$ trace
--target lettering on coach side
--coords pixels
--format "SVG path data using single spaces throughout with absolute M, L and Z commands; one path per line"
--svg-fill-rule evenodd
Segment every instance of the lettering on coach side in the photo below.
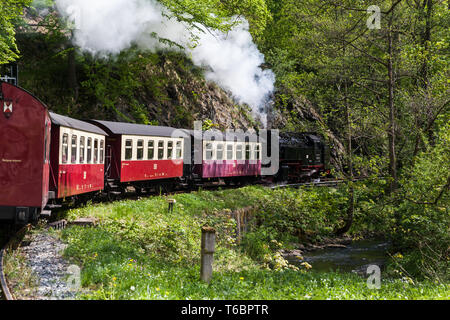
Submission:
M 9 163 L 21 163 L 22 161 L 23 160 L 9 159 L 2 159 L 2 162 Z

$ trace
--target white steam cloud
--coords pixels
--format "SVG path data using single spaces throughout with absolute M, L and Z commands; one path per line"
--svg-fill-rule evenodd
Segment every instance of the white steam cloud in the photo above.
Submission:
M 168 10 L 155 1 L 151 0 L 56 0 L 56 6 L 60 14 L 70 19 L 74 24 L 74 43 L 83 50 L 98 56 L 106 56 L 110 54 L 117 54 L 135 44 L 144 49 L 149 50 L 168 48 L 166 44 L 160 42 L 152 35 L 156 33 L 159 37 L 167 39 L 182 46 L 187 54 L 190 54 L 195 64 L 206 69 L 206 78 L 216 83 L 224 89 L 230 91 L 237 102 L 249 104 L 265 125 L 266 116 L 260 112 L 269 99 L 274 89 L 275 76 L 271 70 L 262 70 L 260 66 L 264 63 L 264 57 L 253 42 L 247 21 L 242 19 L 240 24 L 227 34 L 205 30 L 202 32 L 196 29 L 191 30 L 184 24 L 174 19 L 168 19 Z M 193 33 L 198 39 L 198 45 L 192 48 L 191 37 Z

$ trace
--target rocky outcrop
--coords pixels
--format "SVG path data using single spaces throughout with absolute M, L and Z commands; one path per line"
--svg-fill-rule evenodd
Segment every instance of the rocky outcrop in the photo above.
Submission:
M 145 106 L 149 118 L 161 125 L 167 125 L 176 127 L 193 128 L 193 122 L 200 120 L 209 120 L 220 129 L 236 129 L 240 128 L 245 129 L 257 125 L 251 114 L 251 110 L 248 106 L 236 104 L 230 94 L 211 82 L 206 81 L 201 74 L 202 70 L 192 65 L 188 59 L 177 59 L 173 60 L 169 57 L 160 55 L 160 63 L 153 65 L 147 65 L 139 76 L 143 83 L 148 83 L 151 77 L 156 77 L 164 79 L 164 83 L 158 86 L 158 95 L 155 95 L 155 90 L 150 90 L 144 85 L 135 94 L 136 99 Z M 118 106 L 119 110 L 129 117 L 134 118 L 126 100 L 123 105 Z

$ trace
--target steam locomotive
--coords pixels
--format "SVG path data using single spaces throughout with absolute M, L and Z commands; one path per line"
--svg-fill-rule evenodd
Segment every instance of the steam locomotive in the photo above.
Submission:
M 312 133 L 281 134 L 277 143 L 265 141 L 255 133 L 234 133 L 207 135 L 191 130 L 168 127 L 95 120 L 82 121 L 51 112 L 40 100 L 21 88 L 6 82 L 0 82 L 0 200 L 0 221 L 19 224 L 23 224 L 51 214 L 51 210 L 60 206 L 65 201 L 91 198 L 95 196 L 114 198 L 121 195 L 132 187 L 137 193 L 156 191 L 168 192 L 175 189 L 191 189 L 213 182 L 222 182 L 236 185 L 262 182 L 295 181 L 319 177 L 328 170 L 327 166 L 329 155 L 328 148 L 320 137 Z M 263 161 L 263 152 L 280 159 L 278 167 L 271 170 Z

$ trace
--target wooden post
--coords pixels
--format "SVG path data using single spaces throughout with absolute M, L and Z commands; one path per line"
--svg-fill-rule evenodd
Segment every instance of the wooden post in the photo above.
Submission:
M 168 204 L 168 213 L 174 212 L 173 211 L 174 205 L 176 202 L 176 200 L 174 199 L 169 199 L 167 200 Z
M 236 236 L 237 244 L 239 245 L 241 241 L 241 211 L 239 208 L 236 212 L 236 224 L 237 222 L 236 229 Z
M 202 281 L 209 283 L 211 279 L 213 270 L 212 266 L 213 262 L 213 257 L 215 250 L 215 234 L 216 232 L 214 228 L 205 226 L 202 227 L 201 246 L 201 266 L 200 277 Z

